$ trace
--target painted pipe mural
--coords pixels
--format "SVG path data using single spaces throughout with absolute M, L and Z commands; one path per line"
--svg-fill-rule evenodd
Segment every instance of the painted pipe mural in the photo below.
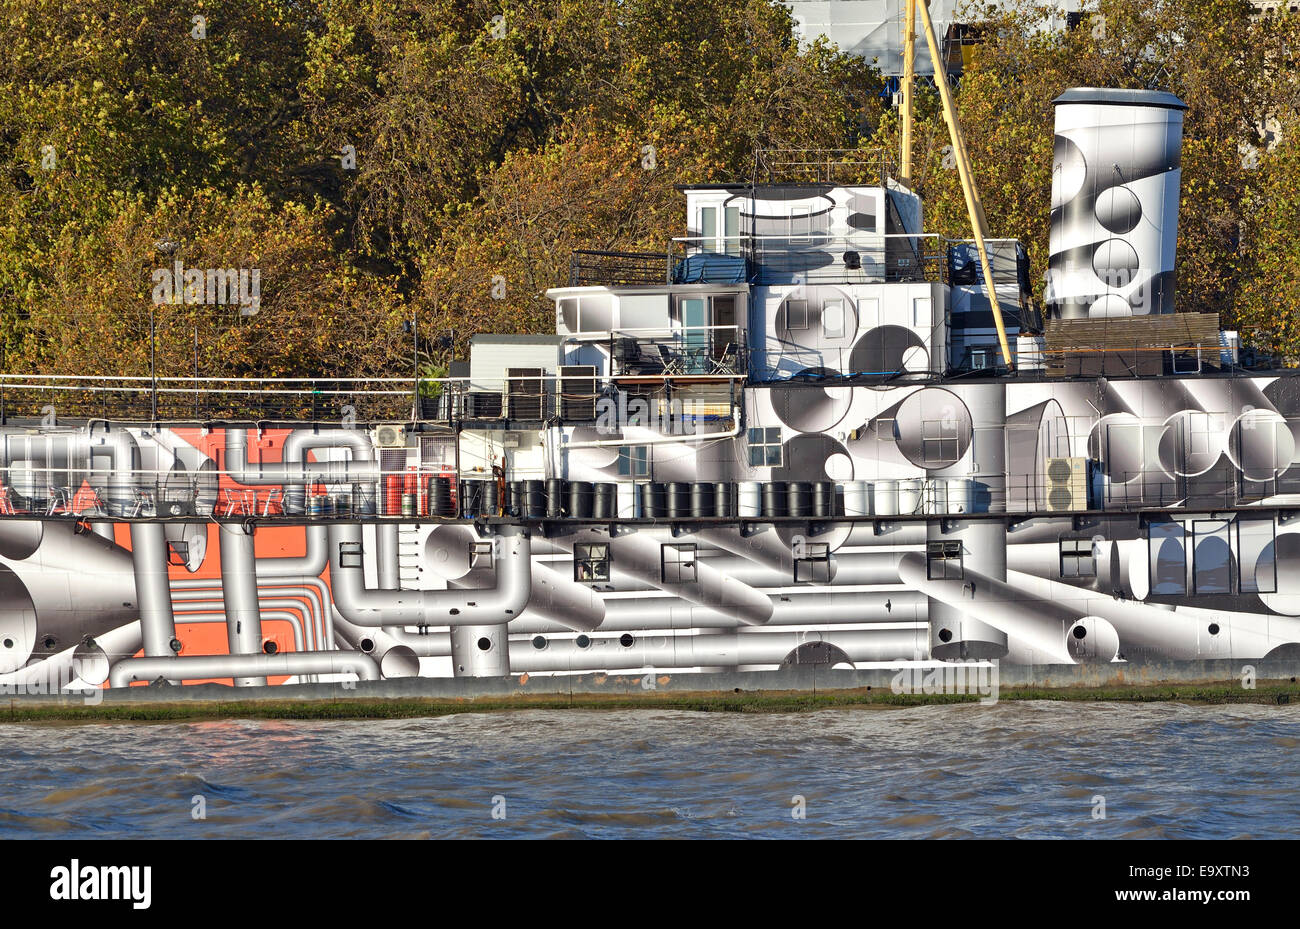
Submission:
M 2 478 L 10 510 L 0 518 L 0 682 L 75 671 L 94 686 L 213 680 L 244 687 L 298 681 L 645 669 L 685 670 L 766 668 L 815 660 L 856 667 L 878 662 L 998 659 L 1035 664 L 1223 658 L 1254 660 L 1300 645 L 1300 380 L 1287 377 L 832 387 L 799 383 L 746 389 L 744 400 L 751 428 L 722 443 L 663 443 L 650 453 L 654 480 L 627 480 L 604 447 L 564 447 L 586 435 L 580 426 L 552 430 L 547 440 L 566 465 L 565 478 L 503 477 L 492 508 L 461 482 L 456 513 L 430 515 L 443 473 L 422 467 L 420 443 L 378 451 L 367 432 L 267 429 L 253 465 L 243 429 L 85 427 L 4 432 Z M 596 512 L 596 497 L 619 498 L 619 484 L 632 485 L 633 513 Z M 152 509 L 123 517 L 128 488 Z M 182 517 L 157 513 L 167 493 L 184 504 Z M 543 484 L 541 508 L 530 511 L 529 482 Z M 751 456 L 751 434 L 780 451 Z M 379 510 L 360 517 L 342 498 Z

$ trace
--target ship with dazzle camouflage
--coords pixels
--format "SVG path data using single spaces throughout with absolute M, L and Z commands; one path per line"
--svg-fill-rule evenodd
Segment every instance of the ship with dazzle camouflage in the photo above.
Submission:
M 926 233 L 924 204 L 909 185 L 910 158 L 760 151 L 750 180 L 683 189 L 687 234 L 657 253 L 576 252 L 568 286 L 553 288 L 554 335 L 479 335 L 446 379 L 369 381 L 143 379 L 4 375 L 0 385 L 0 683 L 13 691 L 217 683 L 242 687 L 420 678 L 506 679 L 597 672 L 652 676 L 806 668 L 1141 666 L 1228 658 L 1246 664 L 1296 653 L 1300 629 L 1300 378 L 1256 361 L 1212 315 L 1177 312 L 1175 269 L 1183 103 L 1166 92 L 1076 88 L 1057 99 L 1049 283 L 1037 303 L 1021 245 L 989 236 L 962 147 L 955 150 L 973 220 L 973 239 L 954 241 Z

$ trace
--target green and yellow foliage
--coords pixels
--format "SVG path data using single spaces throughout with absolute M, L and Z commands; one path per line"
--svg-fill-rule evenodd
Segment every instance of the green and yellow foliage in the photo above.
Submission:
M 159 374 L 190 374 L 196 329 L 204 375 L 363 375 L 410 372 L 410 340 L 400 322 L 415 317 L 424 335 L 454 327 L 461 345 L 474 332 L 551 327 L 543 289 L 565 282 L 573 247 L 660 247 L 681 230 L 678 184 L 748 177 L 754 145 L 843 146 L 869 136 L 882 112 L 879 75 L 858 58 L 794 40 L 790 11 L 763 0 L 204 0 L 181 9 L 160 0 L 0 0 L 0 317 L 9 371 L 141 374 L 147 372 L 151 271 L 179 259 L 188 267 L 259 268 L 262 282 L 261 312 L 245 319 L 227 307 L 169 305 L 157 309 Z M 656 148 L 654 170 L 641 167 L 646 144 Z M 491 299 L 493 281 L 504 279 L 505 300 Z M 179 244 L 174 256 L 158 252 L 162 241 Z M 355 171 L 343 161 L 344 146 L 355 152 Z
M 410 341 L 400 323 L 416 317 L 424 338 L 453 327 L 459 346 L 475 331 L 548 331 L 554 320 L 543 290 L 566 282 L 573 248 L 660 250 L 684 230 L 679 184 L 748 180 L 756 147 L 897 149 L 898 121 L 872 65 L 820 41 L 799 43 L 790 10 L 767 0 L 199 0 L 182 8 L 163 0 L 0 0 L 0 326 L 8 371 L 146 374 L 152 270 L 179 258 L 188 267 L 259 268 L 262 312 L 244 319 L 228 306 L 157 306 L 159 374 L 191 374 L 196 331 L 203 375 L 405 376 L 411 370 Z M 1164 88 L 1188 101 L 1179 258 L 1179 303 L 1183 309 L 1220 312 L 1261 346 L 1300 355 L 1300 325 L 1291 299 L 1300 284 L 1300 146 L 1294 138 L 1300 103 L 1293 60 L 1300 43 L 1300 17 L 1251 18 L 1246 0 L 1097 0 L 1098 19 L 1070 31 L 1043 28 L 1049 8 L 984 13 L 984 37 L 955 94 L 993 233 L 1025 240 L 1041 280 L 1047 258 L 1053 97 L 1077 85 Z M 915 175 L 933 232 L 969 234 L 956 174 L 942 166 L 946 138 L 933 92 L 921 90 Z M 1268 116 L 1281 127 L 1281 143 L 1269 149 L 1256 128 Z M 654 146 L 654 169 L 643 167 L 645 146 Z

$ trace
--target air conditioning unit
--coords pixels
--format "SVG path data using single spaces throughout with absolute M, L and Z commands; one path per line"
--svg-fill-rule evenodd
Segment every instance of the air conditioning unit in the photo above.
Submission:
M 379 448 L 406 448 L 406 442 L 405 426 L 401 424 L 386 424 L 375 427 L 372 434 L 374 445 Z
M 1088 509 L 1088 459 L 1082 457 L 1046 458 L 1046 509 L 1051 512 L 1079 511 Z
M 543 420 L 543 379 L 546 372 L 541 368 L 509 368 L 506 370 L 507 380 L 506 387 L 507 415 L 510 420 Z
M 561 417 L 566 420 L 586 422 L 596 419 L 597 392 L 596 371 L 595 366 L 583 365 L 567 365 L 560 367 Z

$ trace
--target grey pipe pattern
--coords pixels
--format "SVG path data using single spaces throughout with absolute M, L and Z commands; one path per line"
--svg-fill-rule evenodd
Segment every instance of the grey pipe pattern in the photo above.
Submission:
M 152 682 L 160 678 L 174 682 L 212 678 L 239 677 L 298 676 L 308 674 L 327 674 L 352 673 L 362 680 L 379 680 L 379 668 L 370 657 L 358 652 L 327 651 L 225 656 L 174 656 L 170 658 L 150 657 L 126 659 L 114 665 L 110 674 L 110 686 L 121 687 L 140 681 Z

